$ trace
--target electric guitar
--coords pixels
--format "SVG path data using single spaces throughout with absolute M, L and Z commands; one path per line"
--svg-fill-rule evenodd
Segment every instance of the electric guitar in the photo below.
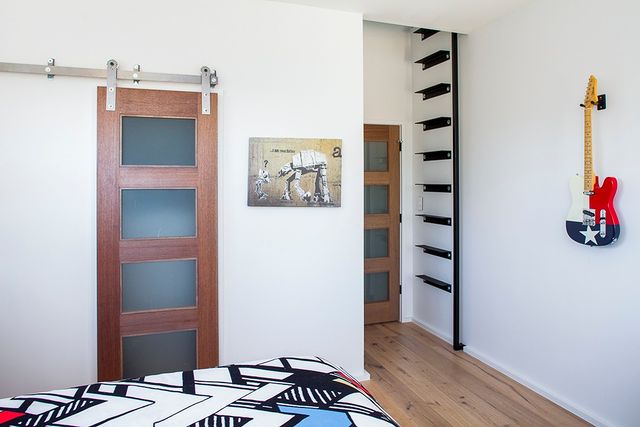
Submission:
M 572 198 L 572 203 L 566 223 L 566 229 L 569 236 L 578 243 L 590 246 L 604 246 L 616 242 L 620 232 L 620 226 L 613 202 L 614 197 L 617 190 L 617 180 L 613 177 L 606 177 L 601 185 L 593 169 L 592 136 L 592 109 L 598 103 L 597 88 L 597 79 L 592 75 L 589 79 L 583 106 L 584 110 L 584 176 L 577 175 L 570 180 L 570 187 Z

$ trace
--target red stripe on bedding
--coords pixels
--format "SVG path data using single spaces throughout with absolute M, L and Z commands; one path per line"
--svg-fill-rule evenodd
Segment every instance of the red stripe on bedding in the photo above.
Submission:
M 10 421 L 16 418 L 20 417 L 24 415 L 23 413 L 14 412 L 10 411 L 0 411 L 0 423 L 5 423 Z

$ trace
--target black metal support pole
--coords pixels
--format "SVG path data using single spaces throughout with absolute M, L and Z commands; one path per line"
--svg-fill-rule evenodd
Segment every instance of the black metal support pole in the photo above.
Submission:
M 459 260 L 460 248 L 459 240 L 460 229 L 459 202 L 460 190 L 459 185 L 460 181 L 459 176 L 459 113 L 458 60 L 458 34 L 453 32 L 451 37 L 452 53 L 452 117 L 453 139 L 453 231 L 453 348 L 457 351 L 463 349 L 464 345 L 460 340 L 460 264 Z

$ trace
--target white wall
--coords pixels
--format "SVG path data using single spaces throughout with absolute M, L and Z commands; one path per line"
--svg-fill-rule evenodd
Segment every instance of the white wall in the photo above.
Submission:
M 413 153 L 412 131 L 411 52 L 411 33 L 408 27 L 364 21 L 364 122 L 368 124 L 380 124 L 401 125 L 403 148 L 401 155 L 401 210 L 404 219 L 401 228 L 401 283 L 403 287 L 401 302 L 401 320 L 410 321 L 413 314 L 413 255 L 412 230 L 413 226 L 411 193 L 413 189 L 412 177 Z
M 640 419 L 640 332 L 640 290 L 637 267 L 640 244 L 640 200 L 637 196 L 640 180 L 637 160 L 640 156 L 640 125 L 637 106 L 640 90 L 638 49 L 640 5 L 632 0 L 597 1 L 593 0 L 539 1 L 464 38 L 461 45 L 462 203 L 462 231 L 463 338 L 468 351 L 490 362 L 568 406 L 598 425 L 637 426 Z M 594 114 L 595 171 L 602 176 L 618 176 L 620 185 L 616 203 L 622 226 L 622 236 L 613 247 L 591 248 L 574 243 L 564 233 L 564 219 L 570 203 L 568 178 L 582 169 L 582 112 L 579 108 L 590 72 L 599 78 L 600 92 L 608 95 L 608 109 Z
M 221 80 L 220 199 L 220 263 L 221 363 L 282 355 L 304 354 L 325 356 L 357 375 L 363 375 L 363 277 L 362 17 L 355 14 L 255 0 L 188 1 L 169 6 L 149 0 L 130 2 L 119 0 L 98 7 L 91 2 L 72 0 L 34 4 L 13 0 L 0 4 L 0 62 L 44 63 L 53 56 L 60 66 L 101 67 L 113 56 L 125 70 L 140 62 L 145 71 L 196 73 L 205 64 L 217 69 Z M 67 386 L 93 381 L 96 377 L 96 87 L 103 81 L 57 77 L 51 82 L 43 76 L 0 74 L 0 81 L 0 311 L 0 343 L 0 396 Z M 333 209 L 289 209 L 247 208 L 246 203 L 248 137 L 254 136 L 343 138 L 343 172 L 342 207 Z M 194 90 L 198 87 L 143 84 L 148 87 Z

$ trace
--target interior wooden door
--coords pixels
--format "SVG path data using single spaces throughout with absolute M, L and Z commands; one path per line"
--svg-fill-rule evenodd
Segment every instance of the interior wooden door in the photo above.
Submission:
M 217 258 L 217 96 L 211 93 L 211 115 L 201 115 L 201 93 L 130 89 L 118 88 L 116 111 L 105 111 L 106 90 L 101 86 L 97 95 L 98 163 L 97 228 L 98 248 L 98 377 L 100 381 L 215 366 L 218 360 Z
M 365 165 L 364 180 L 364 199 L 365 249 L 364 272 L 365 324 L 378 323 L 399 320 L 400 270 L 399 250 L 400 246 L 400 127 L 384 125 L 364 125 L 364 161 Z

